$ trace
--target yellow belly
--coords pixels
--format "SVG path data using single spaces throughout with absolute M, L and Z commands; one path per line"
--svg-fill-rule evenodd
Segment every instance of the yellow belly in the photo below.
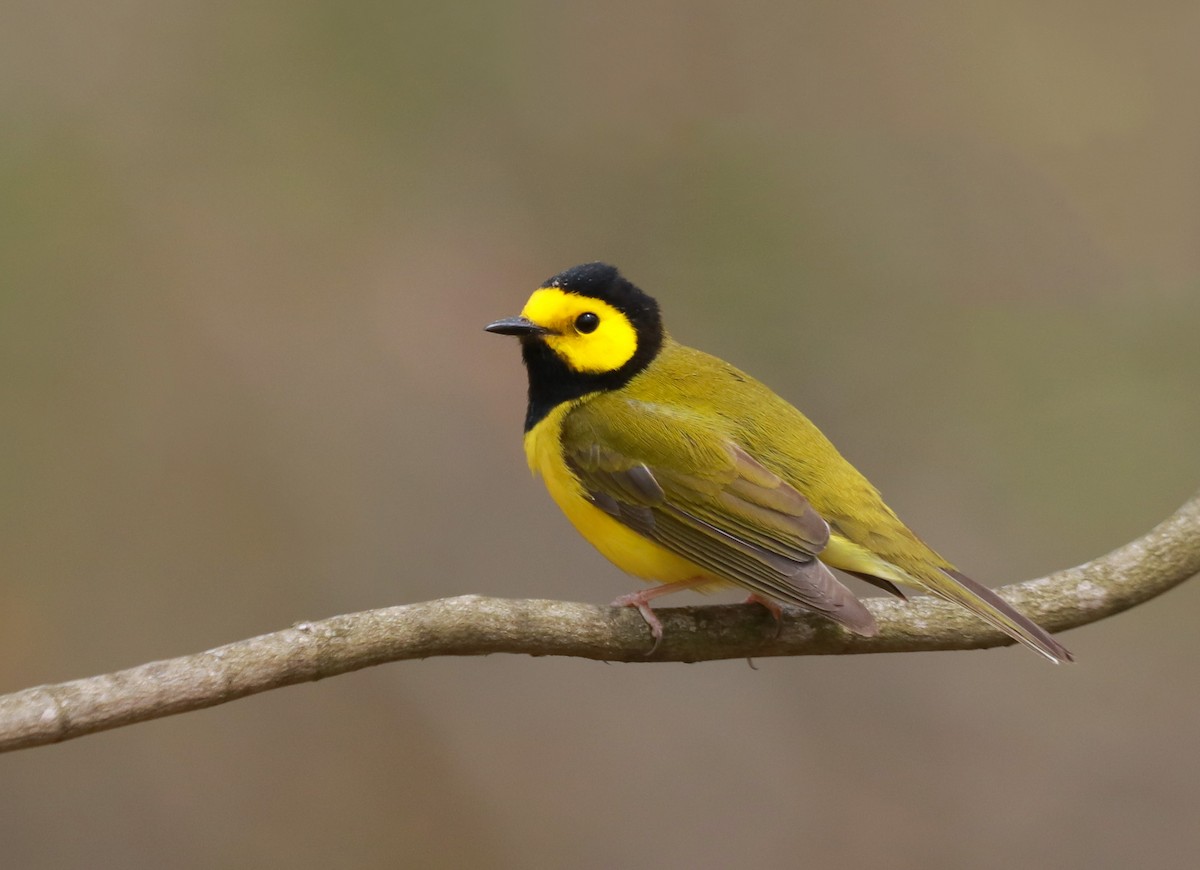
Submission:
M 571 406 L 566 402 L 556 408 L 525 435 L 525 448 L 528 462 L 533 473 L 541 475 L 552 498 L 583 537 L 619 568 L 642 579 L 666 583 L 703 578 L 713 582 L 728 583 L 634 531 L 595 506 L 586 498 L 579 482 L 564 461 L 559 441 L 562 421 Z

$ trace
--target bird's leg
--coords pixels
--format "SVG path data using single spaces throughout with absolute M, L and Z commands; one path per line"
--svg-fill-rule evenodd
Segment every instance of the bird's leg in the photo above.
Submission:
M 657 649 L 663 637 L 663 625 L 651 608 L 650 602 L 659 597 L 676 592 L 687 590 L 703 584 L 705 581 L 699 577 L 660 585 L 618 597 L 609 605 L 615 607 L 629 607 L 636 608 L 650 628 L 654 641 L 653 645 L 646 655 L 651 657 Z
M 745 600 L 745 604 L 756 604 L 760 605 L 769 611 L 774 618 L 776 625 L 775 638 L 778 639 L 782 632 L 783 624 L 783 608 L 778 602 L 752 592 Z

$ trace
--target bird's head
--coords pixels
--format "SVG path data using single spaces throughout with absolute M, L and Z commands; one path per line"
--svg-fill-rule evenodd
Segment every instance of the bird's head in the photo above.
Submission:
M 489 332 L 520 337 L 529 379 L 530 408 L 525 427 L 530 428 L 559 403 L 600 391 L 619 388 L 648 366 L 662 347 L 664 334 L 657 302 L 620 275 L 617 269 L 601 262 L 575 266 L 547 280 L 531 295 L 520 315 L 493 322 L 484 328 Z
M 519 336 L 525 346 L 538 342 L 550 350 L 570 371 L 584 375 L 603 375 L 620 371 L 636 359 L 644 365 L 657 351 L 662 339 L 662 327 L 657 303 L 620 275 L 616 268 L 602 263 L 590 263 L 569 269 L 549 279 L 532 294 L 519 316 L 504 319 L 485 326 L 488 332 Z

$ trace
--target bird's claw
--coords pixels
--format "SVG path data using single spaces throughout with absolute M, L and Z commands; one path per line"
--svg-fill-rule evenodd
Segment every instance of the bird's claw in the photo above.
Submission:
M 663 637 L 664 630 L 661 622 L 655 614 L 649 603 L 651 598 L 643 591 L 620 596 L 612 602 L 610 606 L 634 608 L 639 612 L 651 631 L 654 641 L 652 646 L 646 654 L 646 657 L 652 657 L 659 647 Z
M 776 626 L 775 634 L 773 639 L 777 639 L 781 636 L 783 627 L 783 607 L 777 602 L 754 593 L 752 593 L 745 600 L 745 604 L 757 604 L 768 610 L 774 618 Z

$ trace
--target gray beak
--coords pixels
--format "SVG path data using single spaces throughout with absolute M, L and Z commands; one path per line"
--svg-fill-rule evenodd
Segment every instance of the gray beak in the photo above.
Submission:
M 496 321 L 486 326 L 485 331 L 498 334 L 517 336 L 534 336 L 547 334 L 551 331 L 536 324 L 524 316 L 515 316 Z

